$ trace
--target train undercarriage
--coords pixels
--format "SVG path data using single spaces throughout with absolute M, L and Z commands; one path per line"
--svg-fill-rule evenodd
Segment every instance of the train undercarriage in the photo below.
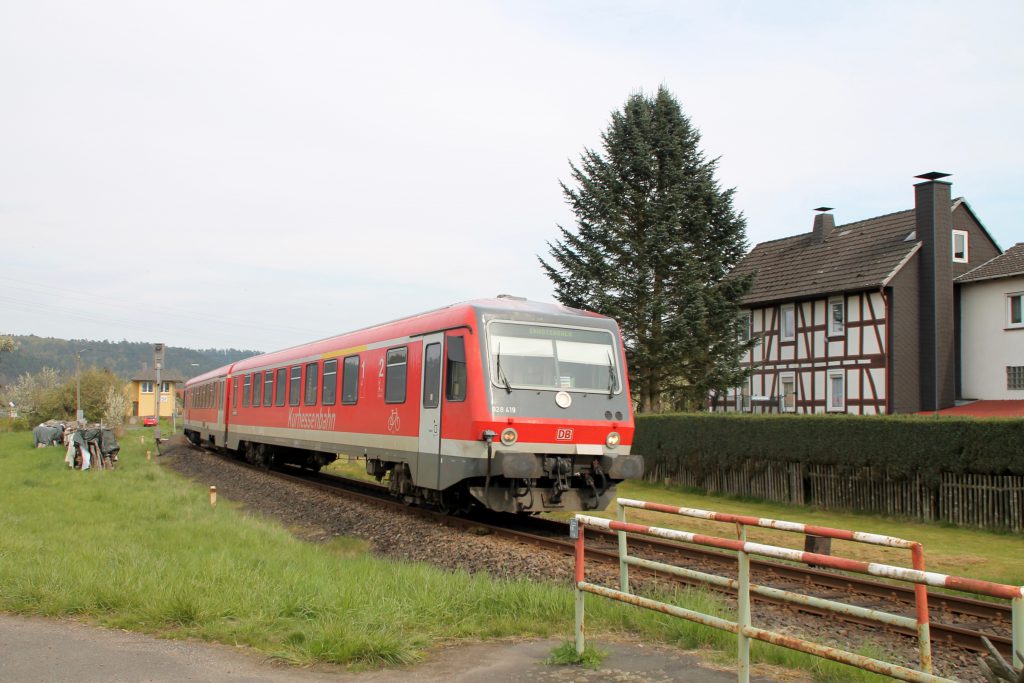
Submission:
M 408 461 L 365 455 L 365 472 L 380 482 L 386 483 L 391 495 L 411 505 L 419 505 L 450 512 L 466 512 L 475 507 L 510 513 L 534 513 L 569 510 L 604 510 L 615 496 L 615 485 L 623 479 L 641 477 L 643 464 L 640 456 L 624 455 L 581 456 L 547 455 L 499 450 L 486 459 L 464 459 L 459 469 L 460 473 L 443 489 L 425 486 L 416 480 Z M 290 465 L 317 472 L 338 458 L 336 454 L 255 442 L 243 442 L 231 453 L 237 458 L 263 468 Z M 205 442 L 196 432 L 187 431 L 186 435 L 193 444 L 221 447 L 210 434 Z

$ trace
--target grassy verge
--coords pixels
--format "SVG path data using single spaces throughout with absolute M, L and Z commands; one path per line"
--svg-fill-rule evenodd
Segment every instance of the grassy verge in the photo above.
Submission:
M 426 647 L 443 641 L 511 636 L 563 636 L 572 633 L 573 597 L 567 586 L 523 581 L 505 581 L 438 570 L 429 566 L 384 561 L 367 554 L 363 543 L 345 538 L 318 547 L 298 540 L 276 524 L 242 514 L 223 502 L 212 510 L 204 489 L 145 459 L 145 447 L 134 430 L 125 435 L 119 470 L 83 472 L 65 470 L 60 449 L 33 449 L 29 433 L 0 434 L 0 561 L 0 611 L 47 616 L 78 616 L 104 625 L 171 637 L 189 637 L 250 647 L 275 659 L 300 664 L 326 662 L 362 667 L 415 662 Z M 729 635 L 654 613 L 591 597 L 587 601 L 588 633 L 626 632 L 687 648 L 709 648 L 734 653 L 735 639 Z M 849 669 L 757 643 L 754 656 L 760 661 L 812 670 L 823 681 L 876 680 Z M 731 617 L 717 600 L 703 592 L 683 591 L 667 599 L 700 611 Z

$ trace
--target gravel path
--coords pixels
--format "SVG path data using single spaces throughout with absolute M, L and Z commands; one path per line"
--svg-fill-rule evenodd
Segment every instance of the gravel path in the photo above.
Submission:
M 499 578 L 523 578 L 572 584 L 573 559 L 556 551 L 536 548 L 522 543 L 442 526 L 410 516 L 400 516 L 380 507 L 332 495 L 239 466 L 177 440 L 164 450 L 163 464 L 204 485 L 217 485 L 218 495 L 243 504 L 247 510 L 276 519 L 302 538 L 320 543 L 336 536 L 348 536 L 366 540 L 376 555 L 406 561 L 426 562 L 442 568 L 486 573 Z M 854 651 L 871 644 L 891 655 L 888 660 L 915 668 L 917 663 L 916 641 L 881 629 L 844 623 L 754 603 L 754 625 Z M 974 655 L 959 650 L 942 648 L 933 643 L 935 673 L 966 681 L 985 681 L 977 671 Z M 605 585 L 618 586 L 617 569 L 588 565 L 587 580 Z M 634 580 L 634 588 L 641 594 L 651 587 Z

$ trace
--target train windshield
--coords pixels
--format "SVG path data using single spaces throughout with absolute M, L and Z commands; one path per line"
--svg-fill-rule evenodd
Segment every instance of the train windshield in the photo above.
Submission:
M 491 376 L 493 384 L 506 389 L 519 388 L 603 392 L 611 394 L 620 392 L 619 366 L 612 336 L 610 331 L 530 323 L 492 321 L 488 327 Z

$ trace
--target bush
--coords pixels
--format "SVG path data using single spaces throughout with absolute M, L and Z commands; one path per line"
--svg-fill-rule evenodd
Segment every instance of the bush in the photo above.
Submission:
M 0 419 L 0 433 L 18 432 L 31 430 L 31 426 L 27 419 L 23 417 L 13 418 L 5 417 Z
M 647 472 L 671 473 L 689 469 L 699 474 L 718 469 L 733 470 L 749 460 L 882 468 L 898 478 L 920 474 L 933 485 L 941 472 L 984 474 L 1024 474 L 1024 420 L 988 420 L 910 416 L 774 415 L 702 414 L 637 415 L 633 451 L 645 457 Z

